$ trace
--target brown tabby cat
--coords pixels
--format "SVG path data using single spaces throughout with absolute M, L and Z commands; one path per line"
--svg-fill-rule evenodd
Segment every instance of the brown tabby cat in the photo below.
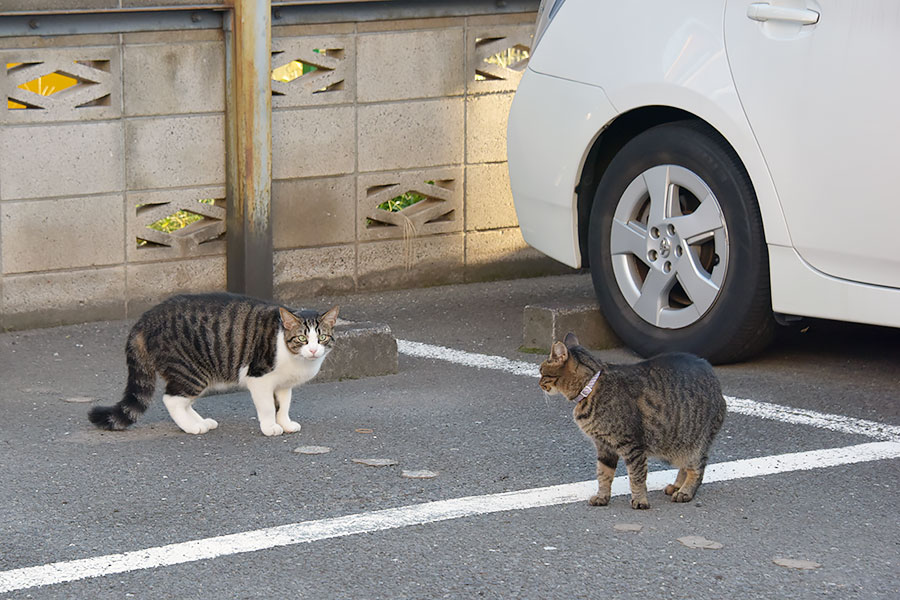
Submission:
M 649 509 L 646 485 L 648 456 L 660 457 L 679 468 L 675 482 L 664 490 L 676 502 L 687 502 L 692 499 L 701 483 L 711 444 L 725 419 L 726 407 L 718 379 L 707 361 L 693 355 L 681 353 L 664 354 L 632 365 L 614 365 L 600 362 L 581 346 L 574 334 L 569 333 L 563 342 L 554 343 L 549 357 L 540 366 L 540 386 L 545 392 L 561 394 L 576 404 L 573 413 L 575 422 L 596 445 L 598 460 L 597 467 L 598 493 L 589 499 L 590 505 L 603 506 L 608 504 L 619 455 L 625 460 L 632 494 L 631 506 L 635 509 Z

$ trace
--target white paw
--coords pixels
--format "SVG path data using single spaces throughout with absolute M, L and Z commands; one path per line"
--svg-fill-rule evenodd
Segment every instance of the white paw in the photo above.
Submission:
M 294 421 L 289 421 L 286 423 L 282 422 L 281 425 L 285 433 L 295 433 L 301 431 L 301 425 Z
M 179 425 L 185 433 L 196 435 L 205 433 L 210 429 L 203 423 L 198 421 L 196 422 L 192 422 L 185 426 Z
M 218 427 L 218 423 L 214 419 L 206 418 L 204 422 L 208 428 L 208 430 L 212 430 L 217 428 Z
M 260 428 L 263 434 L 267 436 L 275 436 L 283 434 L 284 430 L 281 425 L 279 425 L 276 423 L 271 424 L 273 425 L 267 426 L 261 423 Z

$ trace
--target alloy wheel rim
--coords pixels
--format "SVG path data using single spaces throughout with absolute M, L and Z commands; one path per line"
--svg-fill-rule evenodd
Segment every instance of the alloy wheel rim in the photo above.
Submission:
M 659 328 L 674 329 L 686 327 L 698 321 L 713 307 L 721 292 L 729 260 L 728 232 L 720 204 L 706 183 L 696 173 L 678 165 L 657 165 L 639 174 L 627 187 L 619 199 L 614 215 L 609 240 L 613 271 L 619 289 L 628 304 L 641 319 Z

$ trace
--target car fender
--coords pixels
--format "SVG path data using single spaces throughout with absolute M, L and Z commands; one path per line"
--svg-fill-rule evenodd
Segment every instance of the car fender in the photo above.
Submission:
M 567 0 L 543 37 L 528 67 L 537 72 L 601 88 L 618 114 L 649 106 L 665 106 L 685 111 L 708 123 L 729 142 L 746 168 L 757 196 L 768 245 L 792 246 L 791 240 L 778 196 L 764 158 L 740 102 L 727 60 L 723 30 L 724 4 L 698 0 L 673 3 L 638 1 L 620 3 L 603 0 Z M 617 23 L 642 20 L 642 34 L 639 40 L 628 36 L 634 28 L 620 27 Z M 588 52 L 584 51 L 584 40 L 601 40 Z
M 577 187 L 587 155 L 597 136 L 616 114 L 601 88 L 526 71 L 520 83 L 509 113 L 507 135 L 507 152 L 510 181 L 520 232 L 527 243 L 547 255 L 574 268 L 583 266 L 578 237 Z

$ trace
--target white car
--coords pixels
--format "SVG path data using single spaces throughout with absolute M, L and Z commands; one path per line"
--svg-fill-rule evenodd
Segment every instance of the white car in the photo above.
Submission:
M 543 0 L 530 61 L 513 100 L 508 127 L 508 167 L 517 216 L 526 243 L 573 268 L 590 267 L 597 298 L 608 321 L 624 342 L 645 356 L 671 350 L 694 352 L 718 363 L 738 360 L 760 350 L 771 340 L 777 323 L 803 316 L 900 327 L 900 190 L 890 173 L 900 170 L 900 5 L 896 0 L 680 0 Z

